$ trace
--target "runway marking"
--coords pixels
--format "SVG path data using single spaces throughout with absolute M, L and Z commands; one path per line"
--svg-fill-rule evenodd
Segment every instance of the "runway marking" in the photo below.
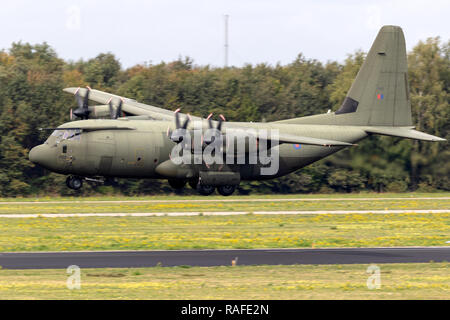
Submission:
M 82 203 L 91 204 L 124 203 L 181 203 L 202 202 L 206 203 L 211 202 L 276 202 L 303 201 L 303 202 L 314 201 L 379 201 L 402 200 L 450 200 L 450 197 L 397 197 L 395 198 L 293 198 L 271 199 L 247 199 L 243 198 L 229 199 L 196 199 L 164 200 L 87 200 L 47 201 L 10 201 L 0 202 L 0 205 L 9 205 L 13 204 L 20 205 L 53 204 L 84 204 Z
M 251 214 L 260 215 L 313 215 L 336 214 L 340 215 L 345 214 L 394 214 L 417 213 L 450 213 L 450 209 L 436 210 L 426 210 L 347 210 L 325 211 L 258 211 L 252 212 L 248 211 L 226 212 L 152 212 L 130 213 L 66 213 L 60 214 L 54 213 L 32 214 L 0 214 L 0 218 L 58 218 L 81 217 L 146 217 L 177 216 L 222 216 L 245 215 Z

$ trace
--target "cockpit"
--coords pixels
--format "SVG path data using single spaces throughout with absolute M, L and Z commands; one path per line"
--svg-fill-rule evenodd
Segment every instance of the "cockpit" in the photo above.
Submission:
M 57 145 L 61 142 L 66 140 L 75 141 L 75 142 L 80 141 L 82 130 L 80 129 L 74 129 L 66 130 L 63 129 L 59 130 L 54 130 L 53 132 L 46 141 L 45 144 L 52 144 Z

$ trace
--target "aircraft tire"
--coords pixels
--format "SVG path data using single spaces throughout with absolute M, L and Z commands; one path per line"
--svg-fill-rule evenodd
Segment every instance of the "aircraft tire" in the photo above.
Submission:
M 83 184 L 83 180 L 79 177 L 69 177 L 66 179 L 66 183 L 68 187 L 74 190 L 80 190 Z
M 179 190 L 185 187 L 186 183 L 186 181 L 185 180 L 177 179 L 169 179 L 168 182 L 170 186 L 174 189 Z
M 188 181 L 189 184 L 192 189 L 196 190 L 198 186 L 199 181 L 197 180 L 199 179 L 192 179 Z
M 70 176 L 69 175 L 66 179 L 66 185 L 67 187 L 72 189 L 71 182 L 72 177 Z
M 225 185 L 223 186 L 219 186 L 217 189 L 220 195 L 221 194 L 223 196 L 229 196 L 233 194 L 236 188 L 236 186 L 234 185 Z
M 208 185 L 198 184 L 197 189 L 198 192 L 202 195 L 206 196 L 210 195 L 215 192 L 215 187 L 210 185 Z

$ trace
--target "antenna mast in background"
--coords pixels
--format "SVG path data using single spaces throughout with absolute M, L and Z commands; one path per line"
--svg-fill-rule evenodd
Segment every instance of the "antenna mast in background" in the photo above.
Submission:
M 227 68 L 228 66 L 228 50 L 229 46 L 228 41 L 228 23 L 229 15 L 227 14 L 224 15 L 225 25 L 225 40 L 224 49 L 225 53 L 224 58 L 224 67 Z

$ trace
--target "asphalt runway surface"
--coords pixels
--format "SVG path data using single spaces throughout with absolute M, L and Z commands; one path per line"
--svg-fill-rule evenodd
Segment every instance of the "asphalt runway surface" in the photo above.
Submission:
M 232 250 L 207 250 L 151 251 L 116 251 L 94 252 L 57 252 L 13 253 L 0 253 L 0 266 L 5 269 L 51 269 L 66 268 L 71 265 L 75 265 L 81 268 L 126 268 L 166 266 L 231 266 L 233 259 L 237 265 L 283 265 L 306 264 L 345 264 L 398 263 L 421 263 L 433 261 L 437 262 L 450 261 L 450 246 L 448 247 L 420 247 L 398 248 L 350 248 L 316 249 L 282 249 Z

